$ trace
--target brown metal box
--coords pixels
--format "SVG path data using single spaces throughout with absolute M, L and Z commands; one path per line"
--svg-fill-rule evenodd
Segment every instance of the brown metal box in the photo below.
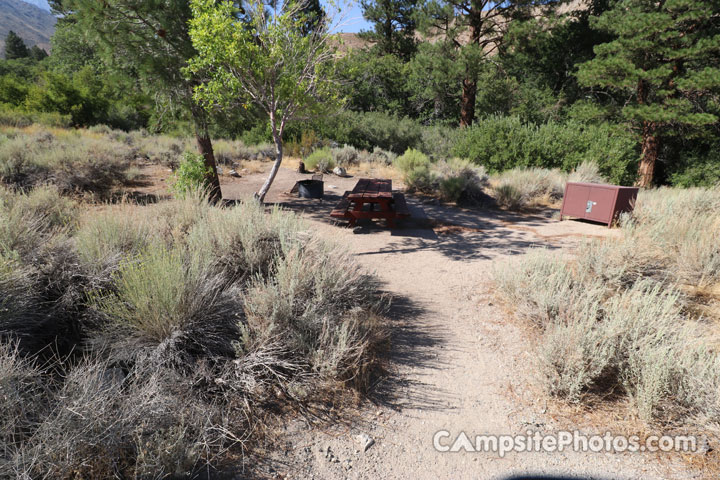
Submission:
M 620 213 L 632 211 L 638 194 L 638 188 L 603 184 L 568 182 L 566 186 L 561 212 L 561 219 L 565 216 L 574 217 L 604 223 L 610 226 L 617 218 Z

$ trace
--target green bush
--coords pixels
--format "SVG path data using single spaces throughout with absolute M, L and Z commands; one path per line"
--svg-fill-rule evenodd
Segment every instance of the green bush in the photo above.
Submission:
M 334 148 L 331 150 L 334 161 L 337 165 L 347 167 L 347 166 L 357 164 L 359 160 L 360 156 L 358 151 L 353 147 L 348 145 L 344 145 L 343 147 Z
M 491 182 L 497 204 L 502 207 L 512 210 L 516 210 L 544 203 L 552 203 L 558 201 L 563 195 L 567 181 L 594 183 L 607 183 L 606 179 L 599 173 L 597 165 L 590 162 L 583 162 L 574 170 L 567 174 L 557 169 L 529 168 L 515 168 L 492 176 Z
M 600 173 L 614 183 L 631 184 L 634 180 L 638 157 L 636 140 L 618 127 L 607 124 L 587 125 L 571 122 L 563 123 L 549 122 L 538 126 L 523 124 L 518 117 L 497 117 L 491 116 L 478 122 L 461 136 L 453 152 L 457 156 L 469 159 L 475 163 L 485 166 L 491 172 L 499 172 L 515 168 L 559 168 L 567 172 L 571 171 L 584 162 L 591 162 L 598 165 Z
M 377 147 L 400 154 L 410 148 L 417 148 L 421 147 L 422 126 L 419 122 L 406 118 L 402 118 L 378 112 L 370 112 L 364 113 L 348 111 L 338 115 L 319 120 L 314 125 L 315 131 L 322 138 L 331 140 L 340 144 L 347 144 L 359 149 L 370 150 Z
M 309 171 L 330 172 L 335 166 L 335 162 L 331 150 L 326 147 L 321 149 L 316 150 L 306 158 L 304 160 L 305 166 Z
M 205 165 L 204 158 L 201 154 L 197 154 L 190 152 L 185 152 L 178 168 L 174 173 L 171 185 L 173 191 L 178 197 L 183 197 L 190 192 L 202 190 L 207 186 L 207 178 L 210 173 L 210 169 Z
M 713 149 L 704 154 L 692 153 L 684 160 L 683 165 L 671 174 L 669 180 L 672 185 L 686 188 L 695 186 L 700 187 L 712 187 L 720 184 L 720 153 L 717 149 Z
M 18 128 L 26 127 L 34 124 L 38 124 L 50 127 L 69 127 L 72 123 L 69 115 L 65 115 L 55 112 L 27 112 L 11 107 L 7 107 L 0 103 L 0 125 Z
M 410 148 L 404 152 L 404 154 L 394 160 L 394 165 L 404 174 L 423 167 L 430 167 L 431 163 L 430 159 L 420 151 Z
M 488 177 L 483 167 L 474 165 L 467 160 L 457 158 L 453 158 L 449 160 L 442 160 L 435 163 L 433 169 L 439 181 L 438 189 L 441 197 L 444 201 L 455 202 L 465 201 L 472 202 L 480 198 L 484 189 L 487 185 Z

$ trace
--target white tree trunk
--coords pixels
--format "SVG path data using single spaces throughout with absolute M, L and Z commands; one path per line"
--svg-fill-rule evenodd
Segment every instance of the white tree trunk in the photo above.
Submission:
M 283 151 L 282 138 L 280 134 L 274 131 L 273 135 L 276 151 L 276 158 L 268 177 L 262 187 L 255 195 L 255 198 L 262 203 L 273 182 L 281 164 L 283 157 Z

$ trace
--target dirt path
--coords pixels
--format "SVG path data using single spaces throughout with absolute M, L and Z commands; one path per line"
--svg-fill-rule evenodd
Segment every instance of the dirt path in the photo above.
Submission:
M 348 431 L 344 426 L 323 431 L 288 431 L 288 444 L 293 461 L 279 470 L 287 478 L 389 478 L 393 479 L 478 478 L 507 478 L 523 473 L 565 475 L 599 478 L 687 478 L 651 456 L 584 453 L 517 453 L 501 458 L 492 453 L 438 453 L 433 447 L 433 434 L 443 429 L 455 436 L 464 430 L 471 438 L 478 434 L 524 434 L 528 429 L 551 433 L 557 430 L 552 419 L 545 415 L 545 406 L 527 386 L 532 371 L 525 331 L 507 321 L 492 297 L 489 284 L 495 263 L 524 252 L 533 245 L 546 245 L 551 248 L 568 247 L 578 238 L 570 235 L 579 228 L 588 234 L 603 235 L 607 230 L 592 225 L 533 219 L 518 219 L 516 224 L 497 218 L 471 221 L 440 207 L 424 207 L 431 217 L 453 218 L 454 223 L 479 229 L 467 233 L 437 237 L 432 230 L 373 231 L 362 236 L 328 226 L 352 252 L 365 267 L 376 272 L 389 290 L 400 298 L 393 315 L 401 317 L 403 325 L 394 335 L 392 359 L 394 374 L 385 387 L 390 392 L 387 404 L 364 412 L 364 421 Z M 364 432 L 376 442 L 364 453 L 356 435 Z M 545 235 L 555 239 L 548 244 Z
M 495 453 L 437 452 L 432 445 L 435 432 L 446 429 L 455 438 L 461 431 L 469 435 L 524 435 L 528 430 L 553 434 L 559 427 L 534 385 L 531 352 L 527 333 L 510 320 L 493 299 L 491 282 L 493 269 L 501 262 L 541 244 L 551 249 L 569 249 L 584 237 L 618 234 L 603 227 L 576 222 L 558 222 L 542 216 L 528 217 L 419 204 L 417 200 L 408 200 L 416 220 L 396 230 L 368 227 L 358 234 L 330 223 L 327 216 L 335 200 L 357 179 L 326 178 L 326 201 L 299 201 L 280 194 L 290 189 L 298 175 L 282 169 L 267 199 L 301 212 L 319 232 L 344 244 L 365 268 L 376 273 L 396 299 L 391 316 L 395 321 L 390 364 L 391 374 L 377 389 L 376 404 L 367 404 L 353 424 L 310 428 L 301 420 L 288 425 L 284 434 L 285 449 L 267 460 L 266 474 L 272 478 L 381 479 L 491 478 L 508 479 L 527 474 L 561 475 L 569 478 L 635 479 L 692 478 L 688 473 L 650 454 L 581 453 L 569 451 L 550 453 L 510 453 L 502 459 Z M 247 195 L 264 177 L 259 175 L 222 185 L 227 199 Z M 375 441 L 365 452 L 357 436 L 364 433 Z M 429 228 L 427 219 L 452 224 L 452 228 Z

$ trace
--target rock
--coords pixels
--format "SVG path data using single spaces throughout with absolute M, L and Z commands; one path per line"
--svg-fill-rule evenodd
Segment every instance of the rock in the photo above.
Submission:
M 228 172 L 228 175 L 238 178 L 242 177 L 241 176 L 236 170 L 232 169 Z
M 223 171 L 222 167 L 217 167 L 217 174 L 219 175 L 223 175 Z
M 357 442 L 361 445 L 363 453 L 364 452 L 366 452 L 375 442 L 373 438 L 372 438 L 368 435 L 364 433 L 359 433 L 361 434 L 356 435 L 355 438 Z
M 346 172 L 345 168 L 338 166 L 333 169 L 333 173 L 338 176 L 344 177 L 347 176 L 347 172 Z

